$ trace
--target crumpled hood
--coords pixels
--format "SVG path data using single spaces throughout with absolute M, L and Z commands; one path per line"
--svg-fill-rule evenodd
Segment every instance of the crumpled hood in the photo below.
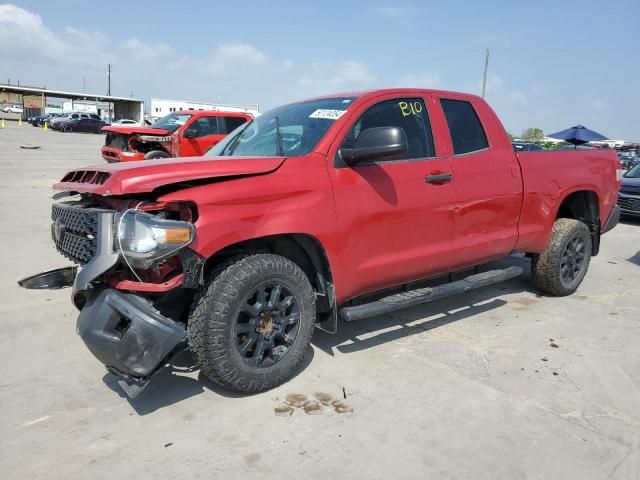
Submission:
M 170 135 L 173 133 L 169 130 L 144 127 L 136 126 L 130 126 L 124 125 L 120 126 L 116 125 L 109 125 L 102 128 L 102 132 L 113 132 L 127 135 L 130 134 L 154 135 L 161 136 Z
M 68 172 L 53 188 L 59 190 L 102 195 L 119 195 L 150 192 L 160 187 L 178 183 L 227 177 L 248 176 L 273 172 L 281 166 L 285 159 L 281 157 L 190 157 L 161 159 L 133 162 L 124 162 L 88 167 Z

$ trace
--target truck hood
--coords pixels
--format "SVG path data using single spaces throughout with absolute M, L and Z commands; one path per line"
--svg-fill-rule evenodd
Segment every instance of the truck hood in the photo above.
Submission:
M 189 157 L 149 160 L 145 161 L 116 163 L 85 168 L 68 172 L 53 188 L 59 190 L 102 195 L 119 195 L 151 192 L 157 188 L 174 184 L 211 180 L 227 177 L 242 177 L 270 173 L 278 169 L 286 159 L 279 157 Z
M 129 126 L 125 125 L 121 126 L 113 126 L 109 125 L 102 128 L 102 131 L 107 132 L 113 132 L 127 135 L 131 134 L 154 135 L 163 136 L 172 134 L 172 132 L 168 130 L 164 129 L 159 129 L 136 126 Z

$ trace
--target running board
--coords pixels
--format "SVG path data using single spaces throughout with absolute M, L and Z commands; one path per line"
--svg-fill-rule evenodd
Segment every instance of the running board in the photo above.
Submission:
M 508 280 L 521 275 L 523 271 L 522 267 L 514 266 L 503 269 L 492 270 L 471 275 L 461 280 L 448 283 L 435 287 L 426 287 L 391 295 L 369 303 L 351 307 L 344 307 L 339 310 L 340 317 L 345 321 L 349 322 L 387 313 L 413 306 L 430 302 Z

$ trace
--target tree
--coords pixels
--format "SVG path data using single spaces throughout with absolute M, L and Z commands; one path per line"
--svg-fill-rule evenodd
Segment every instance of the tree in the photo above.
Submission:
M 516 137 L 516 136 L 511 133 L 512 132 L 507 132 L 510 139 L 510 141 L 512 141 L 513 142 Z
M 523 131 L 521 138 L 526 141 L 531 142 L 535 142 L 537 143 L 542 142 L 544 138 L 544 134 L 542 130 L 538 128 L 528 128 Z

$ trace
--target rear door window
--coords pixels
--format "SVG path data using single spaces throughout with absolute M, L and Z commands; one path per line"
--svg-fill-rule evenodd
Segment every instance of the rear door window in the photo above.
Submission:
M 197 131 L 197 137 L 201 137 L 209 135 L 214 135 L 219 133 L 217 117 L 201 117 L 194 122 L 189 128 L 195 128 Z
M 221 121 L 224 118 L 225 128 L 223 132 L 227 134 L 231 132 L 248 121 L 245 117 L 226 116 L 224 117 L 220 117 Z
M 446 118 L 450 133 L 455 155 L 459 155 L 474 152 L 488 148 L 488 143 L 486 135 L 482 125 L 471 103 L 464 101 L 448 99 L 441 99 L 440 101 Z

